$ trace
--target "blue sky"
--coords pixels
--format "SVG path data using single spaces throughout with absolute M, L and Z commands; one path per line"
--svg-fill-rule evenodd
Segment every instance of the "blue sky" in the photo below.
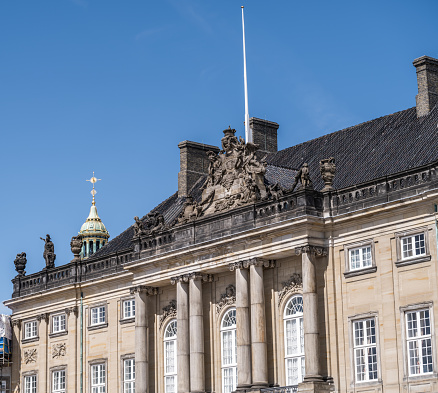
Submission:
M 178 143 L 184 139 L 218 145 L 222 130 L 230 125 L 244 135 L 244 109 L 241 24 L 241 5 L 245 6 L 248 82 L 250 115 L 279 122 L 279 147 L 283 148 L 336 130 L 414 106 L 417 92 L 415 71 L 411 61 L 422 55 L 438 57 L 436 16 L 438 12 L 438 2 L 434 0 L 402 1 L 325 1 L 199 0 L 123 1 L 101 0 L 0 1 L 0 174 L 2 189 L 0 196 L 0 233 L 2 268 L 0 299 L 9 299 L 13 288 L 10 281 L 16 274 L 13 261 L 17 253 L 25 251 L 28 259 L 27 274 L 44 268 L 42 237 L 49 232 L 55 244 L 56 266 L 72 260 L 69 243 L 87 217 L 91 203 L 89 178 L 94 170 L 98 178 L 96 199 L 99 214 L 113 238 L 131 224 L 135 215 L 141 216 L 176 191 L 179 166 Z

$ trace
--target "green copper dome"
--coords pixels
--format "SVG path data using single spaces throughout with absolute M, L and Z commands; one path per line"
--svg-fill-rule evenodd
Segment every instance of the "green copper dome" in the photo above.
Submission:
M 108 238 L 109 234 L 105 226 L 98 215 L 96 206 L 93 204 L 90 209 L 89 215 L 86 221 L 82 226 L 79 234 L 83 236 L 94 235 L 102 236 Z

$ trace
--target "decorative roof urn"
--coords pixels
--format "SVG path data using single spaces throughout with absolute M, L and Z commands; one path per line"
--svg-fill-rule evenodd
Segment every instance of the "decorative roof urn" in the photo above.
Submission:
M 81 236 L 79 235 L 71 238 L 71 244 L 70 242 L 71 248 L 71 250 L 74 256 L 73 260 L 71 262 L 81 261 L 80 260 L 80 254 L 82 247 L 82 243 Z
M 333 157 L 328 158 L 330 159 L 324 159 L 320 161 L 320 170 L 322 178 L 326 186 L 322 189 L 323 193 L 325 191 L 330 191 L 334 189 L 332 185 L 333 184 L 333 180 L 335 176 L 336 168 L 335 161 Z
M 22 254 L 17 254 L 17 255 L 14 261 L 16 271 L 17 271 L 19 276 L 24 276 L 26 272 L 25 272 L 24 268 L 25 269 L 27 261 L 26 254 L 25 252 L 20 253 Z

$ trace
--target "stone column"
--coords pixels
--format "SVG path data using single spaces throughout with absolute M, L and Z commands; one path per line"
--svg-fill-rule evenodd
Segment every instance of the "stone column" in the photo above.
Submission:
M 188 283 L 189 279 L 188 275 L 171 278 L 171 283 L 177 285 L 177 367 L 177 385 L 178 383 L 177 392 L 180 393 L 186 393 L 190 392 L 190 346 L 189 323 L 189 294 Z
M 77 324 L 78 308 L 79 307 L 75 306 L 65 308 L 66 318 L 66 328 L 68 332 L 67 341 L 67 346 L 68 352 L 65 357 L 66 358 L 67 368 L 66 373 L 67 371 L 67 387 L 66 391 L 78 391 L 77 384 L 77 378 L 78 374 L 77 364 L 78 366 L 77 359 L 80 357 L 77 350 L 77 341 L 80 340 L 80 331 L 78 335 L 77 328 Z
M 251 363 L 251 340 L 250 327 L 249 304 L 248 281 L 248 270 L 244 266 L 244 262 L 240 262 L 229 265 L 230 270 L 236 270 L 236 323 L 237 329 L 236 333 L 237 349 L 237 358 L 238 390 L 250 388 L 252 384 Z
M 139 285 L 130 289 L 131 294 L 135 294 L 135 365 L 136 393 L 147 393 L 149 388 L 148 371 L 148 313 L 148 295 L 153 295 L 157 294 L 157 288 Z
M 203 314 L 202 286 L 203 282 L 211 282 L 213 276 L 199 273 L 190 273 L 189 291 L 190 303 L 189 312 L 190 334 L 190 392 L 205 392 L 205 381 L 204 358 L 204 337 Z
M 303 298 L 303 320 L 305 351 L 305 373 L 304 382 L 320 382 L 323 380 L 321 375 L 319 343 L 318 314 L 318 303 L 316 273 L 316 256 L 322 256 L 327 255 L 326 250 L 321 247 L 309 246 L 295 248 L 295 253 L 302 256 Z
M 21 367 L 17 366 L 21 364 L 21 346 L 22 332 L 21 328 L 22 324 L 20 319 L 16 320 L 12 320 L 13 335 L 12 340 L 12 346 L 13 350 L 12 355 L 12 364 L 14 365 L 11 369 L 11 392 L 19 391 L 15 389 L 17 389 L 18 385 L 21 385 L 20 376 L 20 371 Z
M 268 385 L 267 345 L 266 340 L 266 325 L 265 308 L 264 285 L 263 271 L 265 262 L 269 267 L 269 262 L 256 258 L 249 261 L 250 269 L 250 291 L 251 313 L 251 331 L 252 371 L 252 383 L 253 387 L 263 387 Z

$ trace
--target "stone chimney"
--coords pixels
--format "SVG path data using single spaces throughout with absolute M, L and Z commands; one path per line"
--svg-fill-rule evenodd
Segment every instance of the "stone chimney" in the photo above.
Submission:
M 427 115 L 433 108 L 438 101 L 438 60 L 427 56 L 423 56 L 414 60 L 413 64 L 416 68 L 418 88 L 418 94 L 416 97 L 416 103 L 417 117 L 421 117 Z
M 253 117 L 250 120 L 250 127 L 253 131 L 253 142 L 258 145 L 259 145 L 260 149 L 258 152 L 258 157 L 264 157 L 267 153 L 278 152 L 277 141 L 277 131 L 280 125 L 277 123 Z
M 208 173 L 209 161 L 206 153 L 209 151 L 220 152 L 218 147 L 190 141 L 183 141 L 178 144 L 180 151 L 180 171 L 178 174 L 178 197 L 185 197 L 189 195 L 189 192 L 192 187 L 201 176 Z

